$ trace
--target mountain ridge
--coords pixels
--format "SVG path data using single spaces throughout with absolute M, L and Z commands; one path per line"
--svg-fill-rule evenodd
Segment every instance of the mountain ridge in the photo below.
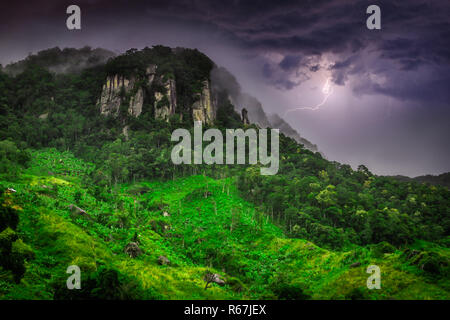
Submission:
M 213 113 L 217 112 L 217 97 L 220 91 L 226 91 L 227 97 L 234 107 L 235 111 L 241 114 L 243 109 L 247 109 L 249 121 L 264 129 L 270 127 L 280 129 L 280 132 L 292 138 L 314 152 L 318 151 L 317 146 L 304 138 L 283 119 L 278 115 L 267 115 L 258 99 L 242 91 L 241 86 L 233 75 L 223 67 L 216 66 L 213 62 L 210 81 L 203 85 L 201 97 L 207 95 L 206 99 L 201 98 L 200 101 L 206 101 L 195 108 L 196 110 L 195 120 L 205 122 L 207 117 L 210 124 L 213 119 Z M 70 48 L 61 49 L 56 47 L 40 51 L 24 59 L 4 66 L 3 71 L 13 76 L 17 75 L 28 65 L 38 65 L 54 73 L 69 73 L 78 72 L 96 66 L 103 65 L 121 56 L 138 52 L 138 49 L 131 49 L 122 55 L 118 55 L 105 49 L 100 48 L 92 49 L 89 45 L 80 49 Z M 121 105 L 119 95 L 121 88 L 128 92 L 133 90 L 137 74 L 128 75 L 131 79 L 119 74 L 109 74 L 105 80 L 102 93 L 98 98 L 102 114 L 109 114 L 111 107 L 113 113 L 117 114 Z M 176 112 L 176 95 L 175 84 L 170 82 L 177 79 L 160 81 L 166 75 L 162 74 L 159 79 L 154 79 L 169 90 L 168 105 L 156 110 L 156 106 L 164 98 L 164 94 L 155 91 L 155 117 L 167 118 Z M 141 114 L 144 101 L 144 90 L 140 86 L 129 100 L 129 112 L 137 116 Z M 152 83 L 156 72 L 157 65 L 149 63 L 146 69 L 149 87 Z M 170 48 L 172 52 L 179 53 L 184 48 Z M 128 67 L 127 73 L 135 67 Z M 112 94 L 113 89 L 117 92 Z
M 428 183 L 434 185 L 439 185 L 444 186 L 450 189 L 450 172 L 446 172 L 441 174 L 435 175 L 424 175 L 413 177 L 411 177 L 400 175 L 389 176 L 400 181 L 415 181 L 419 183 Z

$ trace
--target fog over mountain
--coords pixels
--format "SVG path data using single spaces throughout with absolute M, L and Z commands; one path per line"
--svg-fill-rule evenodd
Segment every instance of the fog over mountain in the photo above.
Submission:
M 270 126 L 269 122 L 260 102 L 254 97 L 242 91 L 241 87 L 235 77 L 223 67 L 214 68 L 211 73 L 211 79 L 213 87 L 226 89 L 229 93 L 229 99 L 239 112 L 245 107 L 248 111 L 248 116 L 250 121 L 264 128 Z
M 306 139 L 301 137 L 299 133 L 295 130 L 285 121 L 276 114 L 267 115 L 260 101 L 249 94 L 242 91 L 241 87 L 233 75 L 223 67 L 221 67 L 212 69 L 211 75 L 212 87 L 218 89 L 226 89 L 229 93 L 229 98 L 232 103 L 239 112 L 244 108 L 248 111 L 249 122 L 258 124 L 260 127 L 265 128 L 270 127 L 280 129 L 281 132 L 306 146 L 306 147 L 312 151 L 318 151 L 317 146 Z
M 70 48 L 65 48 L 62 50 L 57 47 L 41 51 L 37 54 L 30 55 L 25 59 L 5 66 L 4 71 L 14 76 L 23 71 L 26 65 L 36 63 L 54 73 L 69 73 L 78 72 L 84 69 L 105 63 L 110 58 L 115 56 L 115 53 L 105 49 L 100 48 L 92 49 L 87 46 L 80 49 Z

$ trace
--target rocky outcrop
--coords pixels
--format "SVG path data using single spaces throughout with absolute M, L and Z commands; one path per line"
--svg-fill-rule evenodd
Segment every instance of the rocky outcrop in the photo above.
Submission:
M 209 272 L 205 275 L 204 280 L 206 282 L 205 289 L 205 291 L 208 287 L 210 283 L 215 283 L 221 286 L 225 285 L 225 281 L 221 279 L 220 275 L 216 273 L 213 273 Z
M 122 134 L 124 135 L 126 140 L 128 141 L 129 137 L 129 126 L 127 125 L 125 126 L 124 126 L 122 130 Z
M 361 264 L 361 262 L 354 262 L 356 263 L 352 263 L 350 266 L 350 268 L 352 268 L 359 267 Z
M 242 121 L 244 125 L 249 125 L 250 123 L 250 122 L 248 118 L 248 113 L 247 109 L 243 108 L 241 112 Z
M 130 99 L 128 111 L 129 114 L 135 117 L 137 117 L 142 113 L 142 109 L 144 100 L 144 95 L 143 90 L 140 86 L 135 94 Z
M 91 218 L 86 211 L 73 204 L 70 204 L 68 207 L 71 212 L 73 218 L 76 218 L 81 217 L 86 218 L 90 220 L 91 220 Z M 42 186 L 45 187 L 47 186 Z
M 135 75 L 130 76 L 129 78 L 116 74 L 107 77 L 106 82 L 103 87 L 102 93 L 98 103 L 100 104 L 101 114 L 106 115 L 110 115 L 118 116 L 121 105 L 128 100 L 128 112 L 131 116 L 138 117 L 142 112 L 145 95 L 145 87 L 150 87 L 155 81 L 164 87 L 164 90 L 154 92 L 154 102 L 155 118 L 168 120 L 170 115 L 175 114 L 177 102 L 176 93 L 176 83 L 174 79 L 169 79 L 163 82 L 163 76 L 155 79 L 157 66 L 152 64 L 147 67 L 144 79 Z
M 142 248 L 141 250 L 136 242 L 130 242 L 125 246 L 124 251 L 127 254 L 132 258 L 135 258 L 143 253 Z
M 170 261 L 167 257 L 163 256 L 159 256 L 158 259 L 158 264 L 161 265 L 170 265 L 171 262 Z
M 154 78 L 156 74 L 157 65 L 151 64 L 146 69 L 147 83 L 151 84 L 152 83 L 153 83 Z
M 123 87 L 125 93 L 129 92 L 133 86 L 130 84 L 130 80 L 116 74 L 117 75 L 109 76 L 107 77 L 106 82 L 103 86 L 102 93 L 100 98 L 100 102 L 101 114 L 106 115 L 112 114 L 117 115 L 122 101 L 121 92 Z
M 108 76 L 104 85 L 102 91 L 99 103 L 100 104 L 101 114 L 106 115 L 118 115 L 120 107 L 125 100 L 126 102 L 126 96 L 132 95 L 129 99 L 128 107 L 127 109 L 129 114 L 136 117 L 141 114 L 144 101 L 144 91 L 141 85 L 138 88 L 138 79 L 134 75 L 128 78 L 121 75 L 116 74 Z M 156 71 L 156 65 L 149 65 L 146 69 L 145 75 L 146 79 L 145 84 L 150 87 L 154 79 Z
M 270 122 L 268 119 L 266 114 L 263 109 L 262 105 L 259 100 L 252 96 L 246 93 L 242 92 L 238 96 L 234 96 L 230 94 L 229 99 L 235 107 L 238 112 L 245 108 L 247 110 L 249 122 L 256 124 L 262 128 L 270 127 Z
M 175 80 L 169 79 L 164 83 L 165 93 L 159 92 L 155 92 L 155 103 L 154 101 L 155 118 L 160 119 L 164 119 L 168 121 L 169 117 L 175 113 L 176 109 L 177 102 L 176 97 L 176 85 Z
M 202 84 L 202 89 L 200 93 L 197 93 L 195 98 L 196 100 L 192 106 L 192 113 L 194 121 L 200 121 L 204 124 L 212 124 L 215 118 L 216 104 L 212 94 L 210 85 L 209 80 L 205 80 Z

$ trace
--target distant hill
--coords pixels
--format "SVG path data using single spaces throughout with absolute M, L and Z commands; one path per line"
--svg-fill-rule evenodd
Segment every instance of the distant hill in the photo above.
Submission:
M 411 181 L 415 181 L 421 183 L 428 183 L 432 185 L 438 185 L 446 187 L 450 189 L 450 172 L 449 172 L 438 175 L 425 175 L 412 178 L 410 177 L 400 175 L 392 176 L 394 178 L 399 181 L 406 182 Z

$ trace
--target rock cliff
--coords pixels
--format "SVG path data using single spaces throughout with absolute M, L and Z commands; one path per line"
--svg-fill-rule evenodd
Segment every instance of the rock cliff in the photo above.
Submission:
M 246 125 L 250 124 L 250 122 L 248 118 L 248 113 L 247 109 L 243 108 L 241 112 L 241 118 L 244 125 Z
M 203 123 L 212 124 L 215 118 L 216 106 L 216 101 L 213 97 L 209 80 L 204 80 L 202 84 L 202 88 L 201 92 L 196 94 L 196 100 L 192 106 L 192 113 L 194 121 L 200 121 Z
M 157 91 L 154 93 L 155 97 L 154 106 L 155 114 L 155 118 L 164 119 L 168 121 L 170 115 L 172 115 L 175 113 L 177 105 L 176 90 L 176 82 L 172 79 L 168 79 L 164 84 L 165 91 L 164 93 Z M 162 81 L 162 79 L 159 80 Z
M 124 102 L 128 101 L 128 107 L 127 109 L 129 114 L 136 117 L 141 114 L 144 101 L 144 89 L 139 83 L 139 79 L 135 74 L 128 78 L 121 75 L 116 74 L 107 76 L 106 81 L 103 87 L 99 103 L 100 107 L 101 113 L 105 115 L 118 115 L 120 107 Z M 156 70 L 156 65 L 149 65 L 146 69 L 144 85 L 151 86 L 155 76 Z

